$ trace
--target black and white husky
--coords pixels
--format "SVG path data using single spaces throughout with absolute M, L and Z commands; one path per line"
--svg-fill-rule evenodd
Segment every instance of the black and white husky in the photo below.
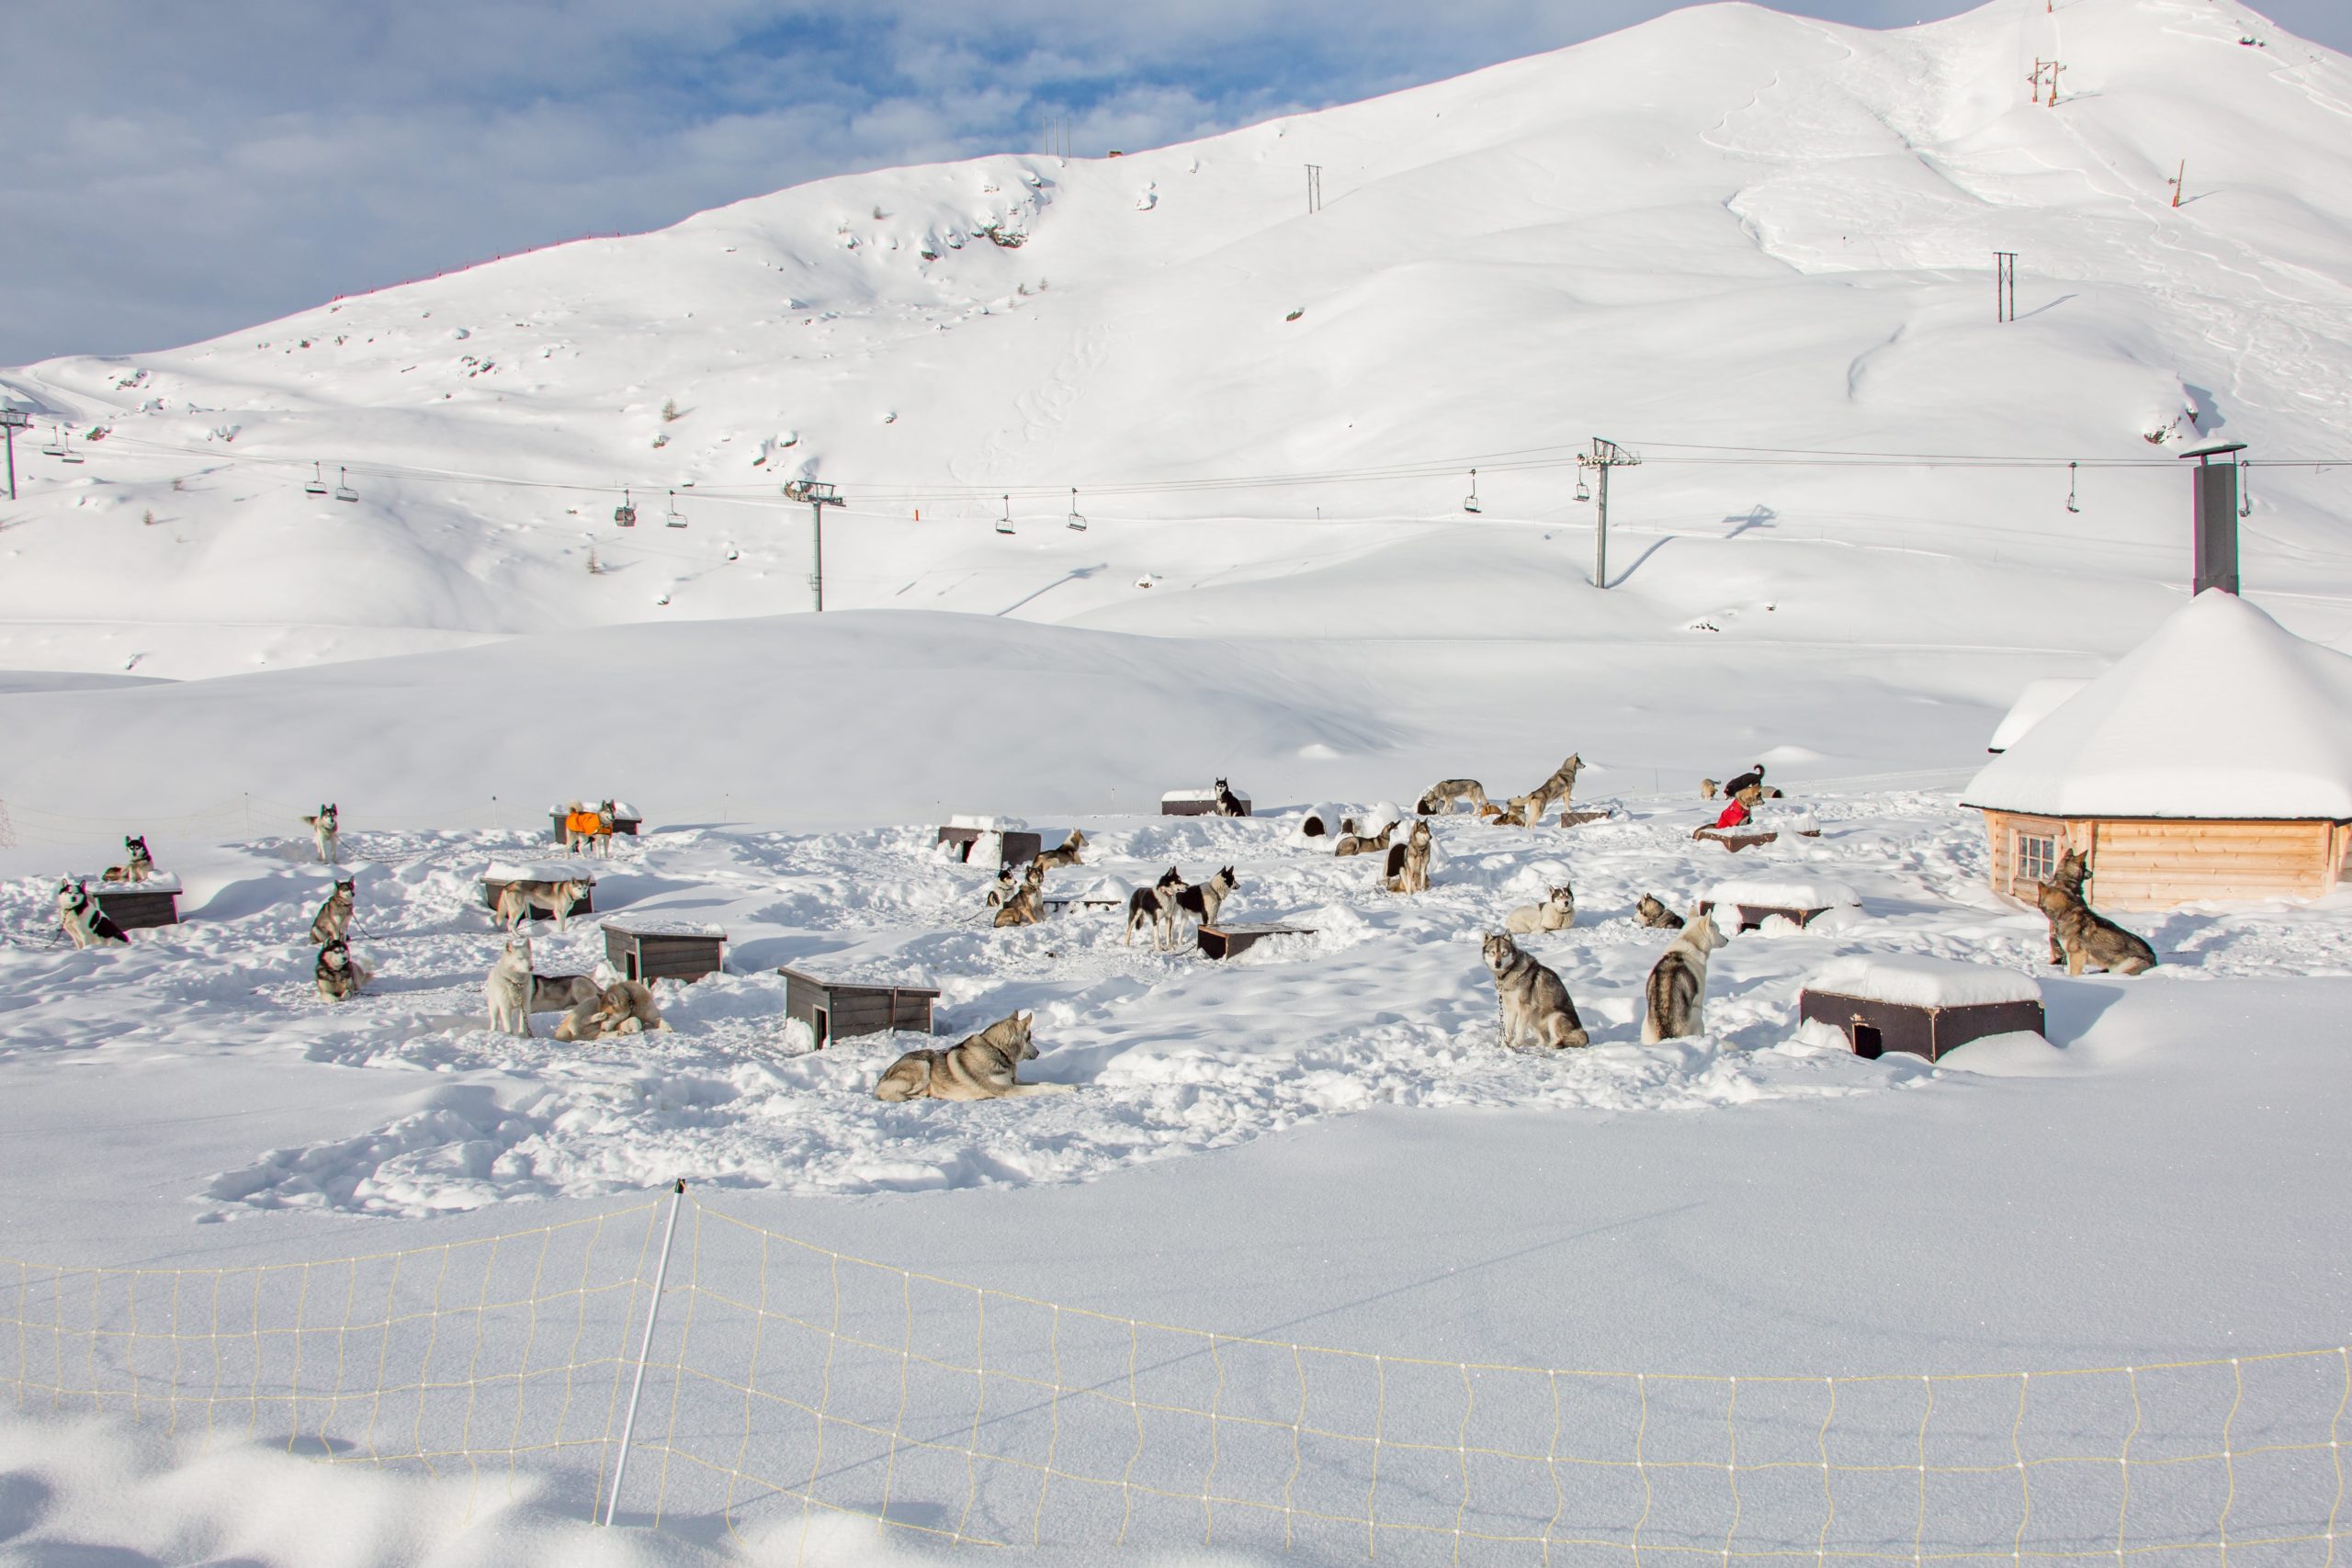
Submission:
M 124 931 L 107 915 L 83 884 L 71 881 L 61 881 L 56 891 L 60 923 L 75 948 L 84 950 L 94 945 L 128 943 Z
M 321 949 L 314 968 L 314 978 L 319 993 L 323 999 L 336 1002 L 356 996 L 372 976 L 372 972 L 352 956 L 345 942 L 336 939 L 326 942 Z
M 1215 802 L 1214 814 L 1220 817 L 1240 817 L 1248 814 L 1247 809 L 1238 795 L 1232 791 L 1227 779 L 1220 776 L 1214 784 Z
M 1190 919 L 1196 932 L 1201 926 L 1216 924 L 1222 901 L 1238 887 L 1235 869 L 1228 864 L 1202 884 L 1180 887 L 1161 907 L 1159 919 L 1160 945 L 1172 952 L 1176 943 L 1175 933 L 1179 920 Z
M 1680 931 L 1651 969 L 1645 985 L 1645 1016 L 1640 1038 L 1645 1044 L 1699 1035 L 1704 1031 L 1704 1005 L 1709 953 L 1725 940 L 1710 917 L 1694 907 Z
M 1138 931 L 1151 930 L 1157 927 L 1168 904 L 1185 885 L 1178 869 L 1171 866 L 1153 886 L 1135 889 L 1130 896 L 1123 944 L 1131 945 L 1134 937 Z
M 316 813 L 304 816 L 302 821 L 313 830 L 318 859 L 321 863 L 336 863 L 339 859 L 339 814 L 337 805 L 327 803 L 321 806 Z

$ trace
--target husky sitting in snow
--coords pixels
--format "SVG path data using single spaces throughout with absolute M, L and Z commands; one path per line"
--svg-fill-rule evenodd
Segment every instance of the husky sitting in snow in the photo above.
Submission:
M 60 925 L 77 950 L 96 945 L 127 943 L 127 936 L 102 908 L 81 883 L 61 880 L 56 890 Z
M 1052 850 L 1042 852 L 1033 863 L 1047 869 L 1082 865 L 1081 853 L 1087 842 L 1083 830 L 1073 829 L 1062 844 Z
M 2087 905 L 2083 891 L 2087 876 L 2087 856 L 2081 852 L 2070 850 L 2063 854 L 2049 883 L 2072 897 Z M 2049 962 L 2056 965 L 2065 961 L 2055 918 L 2051 918 L 2049 934 Z
M 102 874 L 101 880 L 106 883 L 145 883 L 154 874 L 154 863 L 143 835 L 126 836 L 124 842 L 128 859 L 124 864 L 107 867 Z
M 562 1041 L 591 1040 L 604 1036 L 635 1034 L 650 1032 L 674 1032 L 662 1017 L 650 987 L 641 981 L 621 980 L 598 989 L 589 1004 L 574 1007 L 556 1025 L 555 1037 Z
M 347 944 L 339 938 L 326 942 L 322 947 L 314 966 L 314 979 L 320 996 L 325 1000 L 337 1001 L 355 997 L 373 976 L 371 971 L 351 955 Z
M 2062 950 L 2068 975 L 2079 976 L 2090 967 L 2125 976 L 2135 976 L 2157 965 L 2152 944 L 2089 908 L 2082 899 L 2052 881 L 2037 883 L 2038 902 L 2050 922 L 2052 937 Z
M 1335 844 L 1334 857 L 1343 857 L 1385 851 L 1389 847 L 1389 840 L 1399 824 L 1392 821 L 1382 828 L 1378 833 L 1367 835 L 1357 831 L 1351 823 L 1344 824 L 1342 832 Z
M 972 1100 L 1072 1091 L 1076 1086 L 1062 1084 L 1026 1084 L 1017 1081 L 1017 1065 L 1038 1055 L 1032 1035 L 1033 1013 L 1014 1013 L 947 1049 L 919 1049 L 903 1055 L 884 1072 L 875 1089 L 876 1099 L 895 1102 L 924 1098 L 955 1100 Z
M 346 936 L 354 915 L 356 903 L 356 883 L 350 878 L 338 878 L 330 896 L 319 909 L 310 931 L 310 941 L 314 944 L 340 942 Z
M 489 1028 L 493 1032 L 528 1036 L 530 1032 L 528 1017 L 533 992 L 532 943 L 527 936 L 511 937 L 485 981 L 484 989 L 489 1016 Z
M 339 858 L 339 814 L 337 805 L 327 803 L 321 806 L 316 813 L 304 816 L 301 821 L 312 829 L 319 863 L 335 863 Z
M 1645 985 L 1645 1016 L 1640 1037 L 1644 1044 L 1698 1035 L 1704 1030 L 1704 1004 L 1709 953 L 1723 943 L 1724 937 L 1710 918 L 1694 907 L 1681 931 L 1651 969 Z
M 1220 776 L 1214 783 L 1214 814 L 1220 817 L 1240 817 L 1248 815 L 1248 808 L 1231 789 L 1227 779 Z
M 997 910 L 993 923 L 998 928 L 1039 923 L 1044 914 L 1042 893 L 1046 867 L 1041 858 L 1031 862 L 1019 886 Z
M 1424 792 L 1416 805 L 1417 815 L 1425 816 L 1451 813 L 1456 801 L 1468 800 L 1475 811 L 1486 807 L 1489 803 L 1481 783 L 1473 779 L 1458 778 L 1442 781 Z
M 1179 870 L 1171 866 L 1153 886 L 1135 889 L 1130 895 L 1123 945 L 1131 945 L 1133 937 L 1140 931 L 1156 929 L 1166 907 L 1185 886 Z
M 1384 886 L 1392 893 L 1409 894 L 1427 891 L 1430 886 L 1429 868 L 1431 855 L 1432 835 L 1427 820 L 1416 820 L 1405 843 L 1390 846 L 1385 864 Z
M 1645 894 L 1636 905 L 1635 917 L 1638 924 L 1646 928 L 1671 930 L 1679 931 L 1683 929 L 1685 923 L 1683 918 L 1675 914 L 1664 902 L 1653 895 Z
M 1200 926 L 1216 924 L 1222 903 L 1238 886 L 1234 867 L 1227 865 L 1202 884 L 1179 887 L 1160 907 L 1159 918 L 1159 946 L 1172 952 L 1176 945 L 1175 931 L 1180 920 L 1190 919 L 1196 934 Z
M 1564 930 L 1573 925 L 1576 913 L 1572 887 L 1564 884 L 1550 889 L 1544 903 L 1519 906 L 1506 916 L 1505 930 L 1515 935 Z
M 511 931 L 521 925 L 537 909 L 545 909 L 553 916 L 559 932 L 565 929 L 567 917 L 572 908 L 588 897 L 590 884 L 578 880 L 514 882 L 505 885 L 498 897 L 495 915 Z
M 1589 1038 L 1558 975 L 1520 948 L 1509 934 L 1492 933 L 1484 938 L 1482 954 L 1495 979 L 1502 1016 L 1501 1039 L 1506 1048 L 1515 1048 L 1521 1040 L 1550 1050 L 1588 1045 Z

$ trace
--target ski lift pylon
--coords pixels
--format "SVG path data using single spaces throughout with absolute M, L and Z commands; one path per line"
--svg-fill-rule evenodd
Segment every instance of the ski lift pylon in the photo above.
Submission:
M 673 528 L 684 528 L 688 525 L 687 520 L 677 511 L 674 490 L 670 490 L 667 511 L 665 516 L 665 525 Z
M 1476 492 L 1476 471 L 1474 467 L 1469 472 L 1470 489 L 1462 504 L 1464 511 L 1474 514 L 1482 513 L 1483 508 Z
M 995 532 L 1001 535 L 1011 536 L 1015 531 L 1010 516 L 1009 493 L 1001 498 L 1004 510 L 1001 515 L 994 524 Z
M 2069 491 L 2065 503 L 2065 510 L 2071 513 L 2079 513 L 2080 508 L 2077 502 L 2077 477 L 2078 462 L 2069 461 Z
M 1086 531 L 1088 525 L 1087 521 L 1078 509 L 1078 491 L 1074 486 L 1071 490 L 1071 503 L 1066 525 L 1072 531 Z
M 334 499 L 339 502 L 356 502 L 359 499 L 357 491 L 348 484 L 347 468 L 339 467 L 338 483 L 334 491 Z
M 614 509 L 613 519 L 617 525 L 626 528 L 637 526 L 638 514 L 629 491 L 625 487 L 623 502 Z
M 325 496 L 328 492 L 328 488 L 324 483 L 322 476 L 322 464 L 314 461 L 314 475 L 311 480 L 306 482 L 303 488 L 306 494 L 315 497 Z

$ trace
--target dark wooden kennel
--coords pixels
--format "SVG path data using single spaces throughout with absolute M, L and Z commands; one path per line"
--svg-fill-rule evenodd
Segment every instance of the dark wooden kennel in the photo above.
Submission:
M 1720 843 L 1729 852 L 1735 853 L 1747 847 L 1777 841 L 1778 833 L 1770 831 L 1758 832 L 1702 827 L 1694 830 L 1691 838 Z
M 936 987 L 826 979 L 785 965 L 777 971 L 786 978 L 786 1014 L 809 1026 L 816 1048 L 822 1049 L 829 1042 L 897 1029 L 929 1034 L 932 1031 L 933 1006 L 940 993 Z
M 616 919 L 603 924 L 607 959 L 625 979 L 649 982 L 658 978 L 673 978 L 690 982 L 707 975 L 722 972 L 725 934 L 719 928 L 683 922 Z
M 1237 955 L 1263 940 L 1276 936 L 1314 934 L 1310 929 L 1273 925 L 1238 925 L 1216 927 L 1204 925 L 1199 928 L 1197 937 L 1198 950 L 1204 956 L 1213 959 L 1222 959 Z
M 176 879 L 152 878 L 146 883 L 86 884 L 86 888 L 100 911 L 123 931 L 169 926 L 180 923 L 175 902 L 182 889 Z
M 594 876 L 576 862 L 569 866 L 537 868 L 560 872 L 563 874 L 521 878 L 495 876 L 486 874 L 480 879 L 485 906 L 495 915 L 500 897 L 507 887 L 516 882 L 554 884 L 569 880 L 582 883 L 582 891 L 565 912 L 565 917 L 594 913 Z M 549 911 L 534 906 L 528 913 L 534 921 L 553 919 Z
M 1216 815 L 1217 798 L 1215 788 L 1177 790 L 1166 792 L 1160 799 L 1160 815 L 1167 816 Z M 1232 794 L 1241 807 L 1240 816 L 1253 815 L 1250 796 L 1238 790 L 1231 790 Z
M 966 863 L 1008 867 L 1020 866 L 1035 860 L 1042 851 L 1042 835 L 1036 832 L 1011 829 L 992 829 L 949 826 L 938 829 L 936 842 L 956 847 L 953 858 Z M 991 863 L 989 856 L 991 842 L 997 858 Z
M 1857 1055 L 1874 1059 L 1891 1051 L 1917 1055 L 1932 1062 L 1959 1046 L 1996 1034 L 2021 1032 L 2041 1033 L 2045 1026 L 2044 1006 L 2039 1001 L 2006 1001 L 1934 1007 L 1886 1001 L 1832 991 L 1808 989 L 1800 993 L 1800 1020 L 1826 1023 L 1844 1035 Z

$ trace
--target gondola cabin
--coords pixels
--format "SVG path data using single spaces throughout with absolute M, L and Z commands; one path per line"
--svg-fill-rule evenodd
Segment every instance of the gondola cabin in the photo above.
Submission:
M 963 863 L 994 869 L 1022 866 L 1035 860 L 1042 850 L 1042 834 L 1027 830 L 1017 818 L 973 815 L 955 815 L 937 832 L 936 842 L 945 847 L 948 857 Z
M 2294 636 L 2261 610 L 2222 590 L 2207 590 L 2167 619 L 2154 635 L 2018 736 L 1965 788 L 1963 802 L 1984 813 L 1993 890 L 2028 904 L 2070 849 L 2088 858 L 2087 900 L 2103 911 L 2161 911 L 2194 903 L 2319 897 L 2336 886 L 2352 847 L 2352 657 Z
M 1870 954 L 1845 957 L 1832 962 L 1807 980 L 1798 999 L 1801 1021 L 1835 1028 L 1857 1055 L 1873 1059 L 1891 1052 L 1916 1055 L 1933 1062 L 1959 1046 L 1991 1036 L 2018 1032 L 2041 1033 L 2046 1026 L 2039 986 L 2031 977 L 2006 969 L 1916 954 Z
M 176 875 L 156 874 L 141 883 L 89 881 L 84 884 L 101 911 L 123 931 L 168 926 L 180 923 L 175 903 L 184 887 Z
M 808 1026 L 817 1050 L 831 1042 L 895 1029 L 930 1034 L 938 988 L 915 983 L 831 978 L 786 966 L 778 971 L 786 980 L 786 1014 Z
M 640 916 L 621 916 L 603 922 L 607 962 L 626 979 L 647 982 L 663 977 L 690 982 L 722 970 L 726 934 L 720 926 Z

